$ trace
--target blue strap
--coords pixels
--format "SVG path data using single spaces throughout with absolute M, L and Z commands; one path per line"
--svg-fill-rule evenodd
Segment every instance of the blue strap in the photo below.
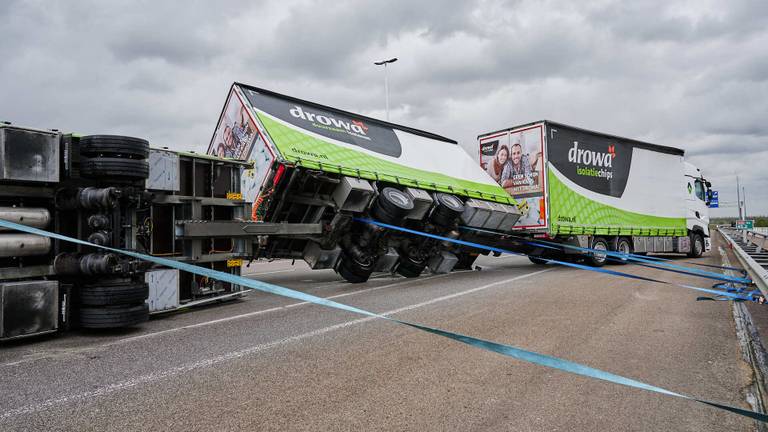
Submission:
M 695 266 L 728 270 L 737 271 L 741 273 L 746 277 L 747 275 L 747 271 L 741 268 L 726 266 L 702 263 L 688 262 L 688 264 Z M 507 237 L 528 240 L 526 238 L 502 232 L 465 226 L 460 226 L 461 229 L 483 232 L 496 235 L 501 235 Z M 643 255 L 618 253 L 623 257 L 625 256 L 639 258 L 655 261 L 669 262 L 673 262 L 674 260 L 666 258 Z M 536 240 L 540 242 L 551 244 L 551 245 L 566 246 L 560 243 L 549 242 L 542 240 Z M 567 245 L 570 247 L 579 248 L 575 246 Z M 554 247 L 550 249 L 558 249 Z
M 728 266 L 717 265 L 702 263 L 688 262 L 686 263 L 695 266 L 713 268 L 726 270 L 737 271 L 741 273 L 746 277 L 748 272 L 745 269 Z M 642 257 L 651 260 L 666 262 L 673 262 L 674 260 L 666 258 L 650 256 L 640 256 Z
M 749 295 L 759 295 L 762 293 L 758 290 L 752 290 L 748 291 L 746 290 L 752 286 L 748 285 L 739 284 L 731 283 L 717 283 L 713 285 L 713 288 L 718 289 L 724 290 L 730 292 L 745 293 Z
M 675 286 L 697 291 L 728 296 L 734 299 L 759 303 L 759 299 L 756 299 L 736 294 L 688 285 L 664 281 L 652 278 L 601 268 L 592 267 L 585 265 L 548 258 L 540 257 L 536 257 L 544 261 L 558 264 L 569 267 L 633 279 L 646 281 Z M 455 239 L 429 233 L 414 230 L 364 218 L 355 218 L 357 221 L 374 225 L 389 229 L 461 245 L 473 248 L 506 254 L 524 256 L 528 256 L 526 254 L 463 240 Z
M 632 261 L 638 263 L 646 263 L 640 265 L 678 273 L 694 275 L 711 279 L 744 283 L 751 283 L 751 279 L 731 276 L 708 271 L 695 269 L 678 265 L 672 264 L 670 260 L 657 257 L 651 257 L 634 254 L 628 254 L 614 251 L 600 250 L 572 245 L 552 242 L 541 240 L 532 240 L 522 237 L 511 235 L 506 235 L 502 233 L 484 229 L 462 226 L 464 230 L 480 232 L 497 235 L 503 235 L 506 237 L 515 239 L 529 245 L 539 247 L 555 250 L 559 250 L 564 248 L 581 251 L 594 253 L 598 253 L 624 261 Z
M 11 229 L 56 239 L 125 255 L 164 266 L 257 290 L 366 316 L 373 317 L 404 325 L 488 351 L 519 360 L 591 378 L 679 398 L 690 400 L 768 423 L 768 415 L 717 403 L 674 392 L 669 390 L 581 364 L 511 346 L 419 324 L 393 318 L 301 292 L 236 275 L 159 257 L 93 244 L 85 241 L 0 219 L 0 227 Z
M 613 251 L 601 251 L 594 249 L 565 244 L 561 244 L 561 247 L 595 253 L 601 253 L 613 258 L 617 261 L 621 261 L 625 260 L 634 262 L 638 265 L 684 274 L 692 275 L 706 278 L 716 280 L 744 283 L 752 283 L 751 279 L 738 277 L 702 270 L 695 269 L 683 266 L 673 264 L 670 262 L 661 262 L 649 259 L 647 257 Z M 546 246 L 539 241 L 531 241 L 527 240 L 526 243 L 536 246 Z

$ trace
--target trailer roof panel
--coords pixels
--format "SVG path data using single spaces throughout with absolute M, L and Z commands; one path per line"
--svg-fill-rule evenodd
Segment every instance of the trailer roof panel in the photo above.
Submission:
M 440 135 L 406 126 L 397 124 L 351 112 L 313 102 L 282 94 L 269 90 L 237 82 L 235 82 L 235 85 L 266 95 L 310 107 L 343 115 L 357 118 L 376 125 L 399 130 L 416 135 L 457 145 L 458 142 L 449 138 Z
M 490 135 L 502 132 L 542 123 L 553 126 L 567 128 L 578 131 L 602 136 L 611 139 L 616 139 L 630 142 L 637 147 L 664 153 L 679 155 L 684 155 L 685 151 L 679 148 L 650 143 L 634 139 L 597 131 L 587 129 L 549 120 L 540 120 L 510 127 L 478 135 L 477 139 Z
M 316 170 L 442 192 L 504 203 L 516 203 L 472 158 L 456 141 L 428 132 L 380 120 L 235 82 L 231 93 L 236 95 L 241 106 L 250 110 L 257 127 L 263 131 L 265 147 L 281 162 Z

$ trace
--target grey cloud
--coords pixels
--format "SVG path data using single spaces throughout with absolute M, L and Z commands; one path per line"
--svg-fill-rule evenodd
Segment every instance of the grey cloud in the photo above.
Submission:
M 251 57 L 254 64 L 281 72 L 288 72 L 294 77 L 310 77 L 317 80 L 342 79 L 363 60 L 367 65 L 372 59 L 360 59 L 359 54 L 364 50 L 371 47 L 384 48 L 390 38 L 402 32 L 418 30 L 425 37 L 438 41 L 467 27 L 472 4 L 461 1 L 435 1 L 413 2 L 400 0 L 388 2 L 372 2 L 365 5 L 353 1 L 315 2 L 293 6 L 290 15 L 278 23 L 272 35 L 272 42 Z
M 706 40 L 722 37 L 738 38 L 748 36 L 757 31 L 762 31 L 764 27 L 763 19 L 768 11 L 768 7 L 763 0 L 740 0 L 726 3 L 713 2 L 708 5 L 703 1 L 700 6 L 705 9 L 694 16 L 679 7 L 679 3 L 663 1 L 651 1 L 635 2 L 613 1 L 603 8 L 595 8 L 589 15 L 595 25 L 602 25 L 615 36 L 651 42 L 666 42 L 681 43 Z
M 545 118 L 683 148 L 722 191 L 733 190 L 737 171 L 756 201 L 752 207 L 768 214 L 768 188 L 764 188 L 768 163 L 768 61 L 764 47 L 768 42 L 768 3 L 762 0 L 715 1 L 528 1 L 321 2 L 312 0 L 193 2 L 148 1 L 128 2 L 14 0 L 0 9 L 0 44 L 5 55 L 0 70 L 0 117 L 17 123 L 89 133 L 123 133 L 149 138 L 154 144 L 204 151 L 231 82 L 240 81 L 364 114 L 383 117 L 383 71 L 371 62 L 392 55 L 401 59 L 389 69 L 393 121 L 456 138 L 473 155 L 478 133 Z
M 196 38 L 191 39 L 180 35 L 171 39 L 159 40 L 153 35 L 138 32 L 134 34 L 125 35 L 125 39 L 119 39 L 109 45 L 113 55 L 127 62 L 140 59 L 162 59 L 170 63 L 186 64 L 203 61 L 213 61 L 219 51 L 215 45 L 203 40 Z

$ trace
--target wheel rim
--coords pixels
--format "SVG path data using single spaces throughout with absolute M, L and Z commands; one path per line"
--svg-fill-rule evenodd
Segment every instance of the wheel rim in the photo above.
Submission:
M 405 206 L 409 203 L 408 202 L 407 198 L 402 194 L 397 193 L 393 192 L 389 192 L 388 196 L 391 200 L 401 205 L 401 206 Z
M 592 250 L 593 249 L 599 252 L 593 252 L 593 257 L 596 262 L 600 262 L 601 263 L 605 261 L 606 259 L 606 255 L 605 253 L 601 253 L 598 251 L 607 251 L 607 246 L 605 243 L 601 242 L 596 242 L 593 246 Z
M 392 188 L 386 188 L 384 192 L 390 202 L 404 210 L 409 210 L 413 208 L 413 204 L 409 198 L 406 194 L 396 189 Z
M 366 270 L 366 271 L 371 267 L 373 266 L 373 259 L 370 257 L 366 257 L 366 259 L 364 260 L 357 259 L 353 259 L 353 263 L 362 269 Z
M 701 238 L 697 236 L 694 243 L 694 250 L 696 255 L 701 255 L 703 251 L 703 247 Z
M 617 248 L 619 253 L 627 255 L 631 254 L 630 253 L 630 248 L 629 243 L 625 242 L 619 242 L 618 248 Z M 622 261 L 626 261 L 628 257 L 621 257 Z
M 450 209 L 455 212 L 459 212 L 463 211 L 464 204 L 456 197 L 452 195 L 448 194 L 439 194 L 438 200 L 444 205 Z

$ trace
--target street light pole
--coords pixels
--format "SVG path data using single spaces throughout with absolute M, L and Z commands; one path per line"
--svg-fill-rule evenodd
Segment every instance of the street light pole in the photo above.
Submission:
M 397 58 L 390 58 L 392 59 L 375 62 L 373 64 L 380 66 L 384 65 L 384 76 L 385 98 L 386 120 L 389 121 L 389 94 L 388 85 L 387 66 L 389 63 L 393 63 L 397 61 Z
M 740 189 L 739 178 L 737 174 L 736 178 L 737 188 L 737 202 L 738 206 L 739 220 L 743 220 L 742 207 L 742 201 L 740 193 Z
M 746 195 L 745 188 L 746 187 L 742 186 L 742 194 L 741 194 L 743 201 L 744 216 L 744 220 L 747 220 L 748 218 L 747 208 L 746 199 Z

